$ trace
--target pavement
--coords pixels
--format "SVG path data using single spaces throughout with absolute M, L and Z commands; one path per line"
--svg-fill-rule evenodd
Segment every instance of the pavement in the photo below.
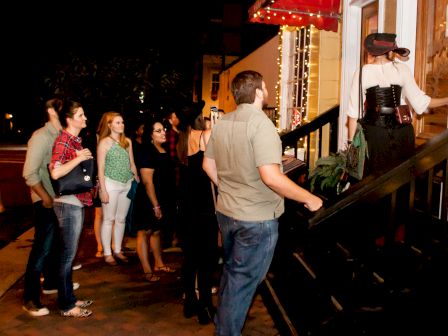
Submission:
M 0 250 L 0 335 L 78 335 L 174 335 L 178 336 L 199 335 L 214 335 L 214 324 L 200 326 L 195 318 L 185 319 L 182 313 L 182 294 L 180 272 L 182 252 L 164 253 L 164 261 L 170 266 L 176 268 L 176 273 L 168 274 L 161 274 L 161 282 L 151 283 L 145 281 L 135 248 L 135 237 L 126 239 L 127 254 L 130 260 L 129 264 L 120 264 L 116 266 L 109 266 L 100 258 L 95 258 L 96 246 L 91 220 L 87 215 L 80 242 L 77 259 L 82 265 L 81 269 L 73 272 L 73 280 L 82 284 L 75 294 L 80 299 L 92 299 L 95 303 L 91 306 L 93 316 L 83 319 L 61 317 L 57 305 L 57 295 L 42 295 L 42 303 L 50 309 L 50 315 L 39 317 L 32 317 L 22 310 L 23 282 L 24 271 L 33 240 L 34 228 L 29 229 Z M 259 294 L 257 294 L 251 308 L 242 334 L 246 336 L 280 335 Z M 29 218 L 29 216 L 11 216 L 8 218 Z M 14 210 L 7 209 L 6 213 Z

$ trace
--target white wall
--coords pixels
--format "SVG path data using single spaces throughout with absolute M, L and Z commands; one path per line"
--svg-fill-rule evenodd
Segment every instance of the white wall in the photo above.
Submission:
M 279 55 L 278 46 L 279 48 L 279 36 L 277 35 L 252 53 L 239 61 L 226 70 L 221 73 L 220 78 L 219 108 L 224 110 L 225 113 L 233 111 L 236 107 L 233 97 L 230 91 L 230 84 L 235 75 L 244 70 L 253 70 L 262 74 L 268 90 L 268 107 L 276 107 L 276 92 L 275 88 L 279 79 L 279 68 L 277 63 Z

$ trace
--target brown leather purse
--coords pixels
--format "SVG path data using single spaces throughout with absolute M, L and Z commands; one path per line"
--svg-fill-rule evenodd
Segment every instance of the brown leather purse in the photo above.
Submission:
M 399 124 L 403 124 L 404 125 L 413 123 L 412 122 L 412 114 L 408 105 L 400 105 L 393 108 L 395 109 L 395 113 L 396 119 Z

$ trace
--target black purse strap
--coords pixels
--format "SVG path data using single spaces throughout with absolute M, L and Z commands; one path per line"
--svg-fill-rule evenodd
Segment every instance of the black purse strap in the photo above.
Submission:
M 362 74 L 363 70 L 362 63 L 362 59 L 360 59 L 359 76 L 359 103 L 358 120 L 363 118 L 364 114 L 363 107 L 363 103 L 362 84 Z

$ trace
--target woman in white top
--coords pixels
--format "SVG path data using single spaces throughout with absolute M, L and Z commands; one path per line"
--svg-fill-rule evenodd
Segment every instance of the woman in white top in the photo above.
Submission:
M 418 86 L 407 65 L 394 61 L 397 54 L 404 57 L 409 56 L 409 50 L 405 48 L 399 48 L 395 42 L 396 35 L 387 33 L 375 33 L 367 36 L 364 42 L 366 50 L 375 60 L 371 63 L 363 66 L 361 75 L 363 104 L 363 110 L 361 114 L 359 100 L 360 96 L 359 87 L 360 78 L 359 69 L 354 76 L 350 96 L 348 115 L 348 140 L 350 144 L 355 132 L 358 118 L 362 116 L 365 134 L 368 145 L 369 156 L 367 160 L 366 175 L 395 166 L 411 156 L 415 147 L 415 138 L 412 124 L 405 125 L 397 123 L 393 107 L 409 102 L 415 112 L 421 114 L 431 108 L 448 105 L 448 98 L 432 98 L 425 94 Z

